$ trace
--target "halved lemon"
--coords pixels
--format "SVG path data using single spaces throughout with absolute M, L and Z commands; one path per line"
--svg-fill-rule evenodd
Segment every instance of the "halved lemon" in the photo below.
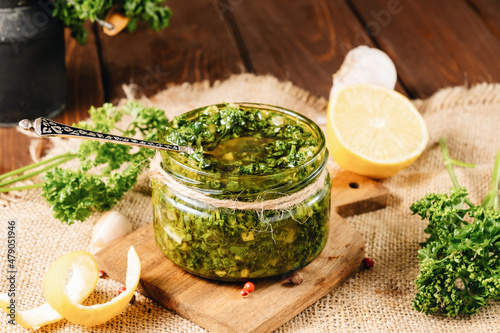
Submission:
M 428 133 L 424 120 L 418 111 L 406 97 L 395 91 L 387 88 L 371 85 L 349 85 L 337 91 L 331 98 L 328 106 L 327 117 L 327 136 L 330 153 L 339 166 L 345 170 L 378 179 L 392 176 L 412 163 L 419 157 L 425 148 L 428 141 Z

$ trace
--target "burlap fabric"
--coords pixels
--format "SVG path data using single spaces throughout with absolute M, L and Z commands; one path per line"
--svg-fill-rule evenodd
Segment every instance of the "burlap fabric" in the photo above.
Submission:
M 448 191 L 451 183 L 443 166 L 437 141 L 440 136 L 448 137 L 450 152 L 455 158 L 478 163 L 477 169 L 455 169 L 461 184 L 470 189 L 472 202 L 478 202 L 486 193 L 496 151 L 500 148 L 500 85 L 482 84 L 470 89 L 460 87 L 442 90 L 427 100 L 414 102 L 424 116 L 429 129 L 430 141 L 423 155 L 409 168 L 382 183 L 391 190 L 388 207 L 382 210 L 352 217 L 347 220 L 362 233 L 366 243 L 366 254 L 375 260 L 375 266 L 370 270 L 361 271 L 280 328 L 276 332 L 380 332 L 397 331 L 420 332 L 492 332 L 500 330 L 500 304 L 492 304 L 473 316 L 464 318 L 429 317 L 412 310 L 411 301 L 416 293 L 414 281 L 418 273 L 417 252 L 419 248 L 418 243 L 424 240 L 425 222 L 411 215 L 408 206 L 429 191 Z M 7 269 L 7 221 L 14 218 L 17 222 L 17 279 L 18 309 L 28 309 L 43 303 L 42 281 L 45 270 L 58 256 L 71 251 L 90 249 L 90 237 L 93 225 L 101 214 L 96 212 L 86 222 L 68 226 L 53 219 L 51 210 L 40 194 L 40 190 L 31 190 L 7 204 L 4 200 L 0 215 L 0 276 L 5 277 Z M 170 117 L 200 106 L 226 101 L 249 101 L 280 105 L 306 114 L 321 125 L 325 125 L 326 100 L 315 98 L 288 83 L 281 83 L 273 78 L 243 74 L 213 85 L 201 84 L 173 86 L 147 101 L 164 109 Z M 46 332 L 206 332 L 202 328 L 138 294 L 137 300 L 118 317 L 99 327 L 87 328 L 71 324 L 64 320 L 39 330 Z M 129 192 L 115 208 L 129 217 L 135 229 L 151 221 L 152 213 L 147 177 L 145 175 L 134 191 Z M 115 296 L 119 284 L 109 279 L 101 279 L 96 290 L 86 304 L 106 301 Z M 3 312 L 0 316 L 0 332 L 24 332 L 21 327 L 8 325 Z M 75 145 L 75 143 L 57 139 L 52 154 Z M 9 283 L 3 277 L 0 281 L 0 291 L 6 291 Z M 339 169 L 332 163 L 333 171 Z

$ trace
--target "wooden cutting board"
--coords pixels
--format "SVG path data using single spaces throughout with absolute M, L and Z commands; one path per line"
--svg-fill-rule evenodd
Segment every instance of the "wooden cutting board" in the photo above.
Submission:
M 281 277 L 253 280 L 256 290 L 244 299 L 239 293 L 244 283 L 235 283 L 212 281 L 194 276 L 185 272 L 166 259 L 156 245 L 152 223 L 145 226 L 122 238 L 116 240 L 95 255 L 98 267 L 106 272 L 111 278 L 124 283 L 126 271 L 126 254 L 130 246 L 134 246 L 141 260 L 142 270 L 139 292 L 152 298 L 162 305 L 212 332 L 270 332 L 288 321 L 343 282 L 346 278 L 359 269 L 364 255 L 364 241 L 360 234 L 337 213 L 332 212 L 329 237 L 325 249 L 312 263 L 300 270 L 305 282 L 299 285 L 294 285 L 287 281 L 287 277 Z M 341 172 L 332 182 L 332 202 L 334 210 L 346 216 L 360 213 L 384 207 L 387 200 L 388 190 L 376 182 L 347 172 Z

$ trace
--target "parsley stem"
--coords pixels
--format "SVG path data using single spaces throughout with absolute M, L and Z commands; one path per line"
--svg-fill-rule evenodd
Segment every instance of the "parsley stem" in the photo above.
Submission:
M 0 175 L 0 181 L 7 178 L 11 177 L 11 176 L 23 173 L 26 171 L 30 170 L 42 165 L 49 163 L 58 159 L 64 158 L 71 155 L 77 156 L 77 154 L 71 153 L 66 153 L 64 154 L 58 155 L 54 157 L 31 164 L 14 170 L 6 173 L 2 175 Z
M 499 206 L 498 191 L 498 187 L 500 179 L 500 150 L 497 154 L 490 183 L 490 187 L 487 195 L 484 199 L 482 205 L 484 207 L 489 207 L 498 210 Z
M 455 160 L 457 159 L 450 158 L 450 161 L 455 165 L 468 168 L 475 168 L 476 166 L 476 164 L 463 162 L 461 161 Z
M 16 187 L 12 187 L 6 188 L 7 187 L 0 188 L 0 193 L 5 192 L 25 190 L 39 188 L 43 187 L 44 183 L 45 182 L 39 182 L 41 183 L 36 183 L 34 184 Z
M 113 130 L 115 130 L 121 133 L 122 135 L 126 133 L 127 132 L 117 127 L 114 127 Z
M 443 158 L 443 162 L 449 174 L 455 188 L 457 188 L 461 187 L 458 182 L 458 181 L 454 172 L 453 165 L 456 164 L 456 165 L 470 167 L 471 164 L 462 162 L 455 160 L 450 157 L 449 152 L 445 138 L 440 138 L 440 140 L 439 141 Z M 464 200 L 470 207 L 474 206 L 470 200 L 466 197 L 465 196 Z
M 446 139 L 441 137 L 439 141 L 443 158 L 443 162 L 449 174 L 455 188 L 459 188 L 460 186 L 457 179 L 453 169 L 453 164 L 451 157 L 450 157 L 446 141 Z
M 39 170 L 26 174 L 7 180 L 0 182 L 0 187 L 3 187 L 17 182 L 23 180 L 30 178 L 49 170 L 59 165 L 77 157 L 79 155 L 75 153 L 73 154 L 63 154 L 65 155 L 61 160 L 61 158 L 57 161 Z M 31 168 L 28 168 L 23 171 L 25 171 L 29 170 L 33 168 L 31 164 Z M 41 165 L 45 164 L 46 163 L 42 163 Z

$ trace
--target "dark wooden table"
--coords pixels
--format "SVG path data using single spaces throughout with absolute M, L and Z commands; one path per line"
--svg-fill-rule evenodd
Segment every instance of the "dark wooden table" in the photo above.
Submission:
M 122 33 L 114 37 L 105 36 L 96 26 L 89 25 L 90 32 L 88 42 L 84 47 L 79 45 L 67 35 L 66 43 L 67 81 L 69 100 L 66 111 L 55 119 L 68 124 L 86 118 L 90 105 L 100 105 L 107 101 L 114 102 L 125 96 L 120 85 L 134 82 L 149 97 L 169 85 L 207 80 L 211 82 L 227 78 L 232 74 L 247 72 L 259 74 L 271 74 L 282 80 L 288 80 L 318 96 L 327 97 L 331 87 L 332 75 L 339 67 L 347 51 L 356 46 L 364 44 L 382 49 L 395 61 L 399 78 L 397 89 L 411 98 L 425 98 L 443 87 L 500 81 L 500 0 L 370 0 L 266 0 L 200 0 L 196 1 L 166 0 L 174 12 L 170 27 L 159 33 L 150 32 L 142 25 L 135 34 Z M 29 139 L 10 128 L 0 128 L 0 174 L 30 163 L 28 149 Z

